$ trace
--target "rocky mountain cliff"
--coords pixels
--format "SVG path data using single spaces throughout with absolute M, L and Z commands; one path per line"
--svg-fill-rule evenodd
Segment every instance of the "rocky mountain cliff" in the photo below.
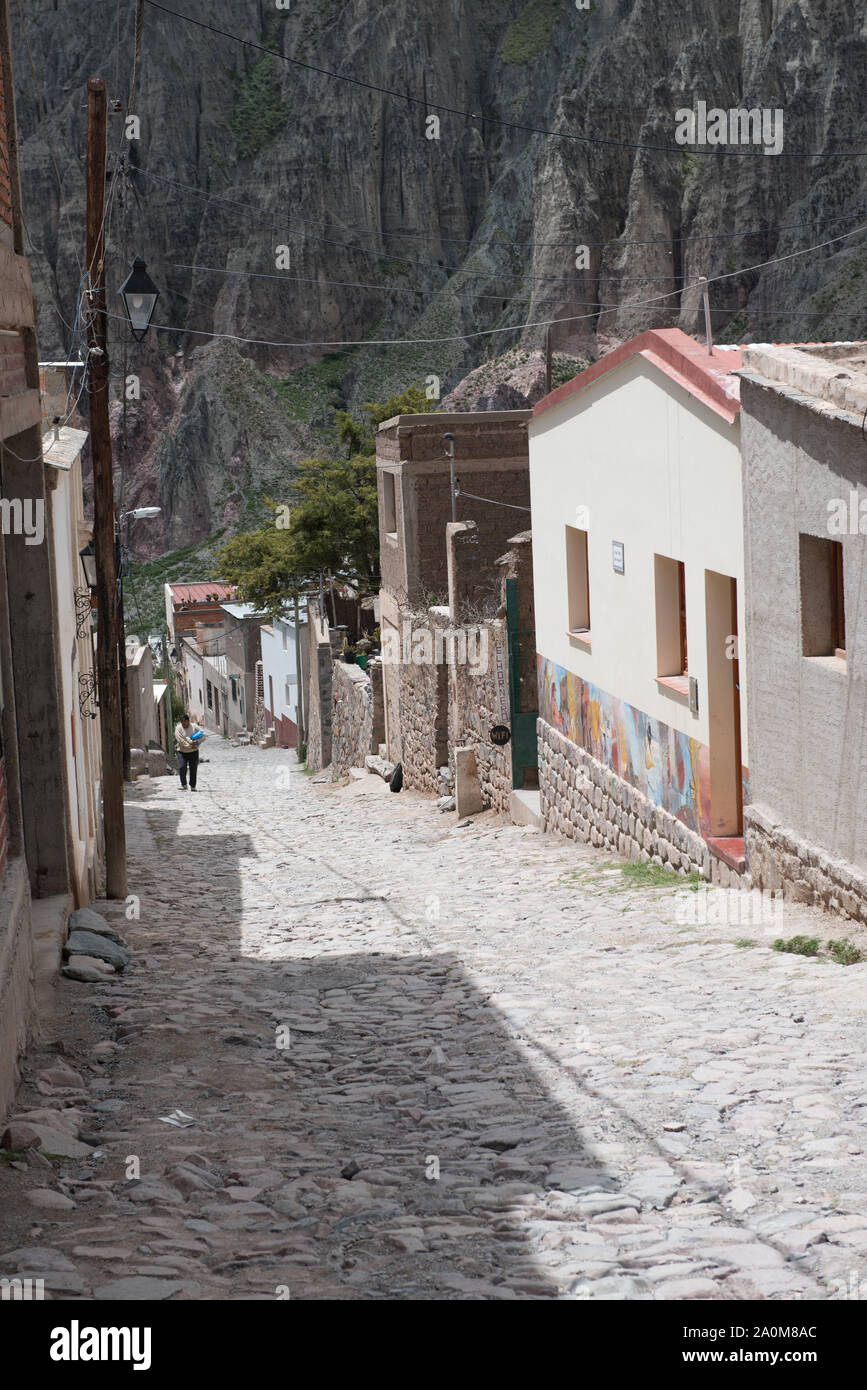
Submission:
M 141 547 L 171 549 L 247 519 L 297 458 L 323 444 L 333 405 L 379 398 L 416 380 L 437 376 L 444 398 L 472 368 L 511 349 L 536 353 L 551 318 L 555 350 L 586 360 L 648 326 L 677 323 L 692 333 L 703 329 L 695 277 L 721 275 L 825 241 L 867 222 L 867 157 L 803 158 L 804 152 L 867 151 L 867 0 L 593 0 L 588 10 L 568 0 L 452 0 L 426 7 L 395 0 L 293 0 L 286 10 L 266 0 L 170 0 L 176 9 L 279 54 L 356 79 L 357 86 L 285 62 L 145 5 L 136 99 L 140 137 L 123 140 L 123 114 L 110 116 L 110 151 L 124 150 L 108 228 L 110 302 L 134 254 L 141 254 L 162 291 L 155 320 L 165 326 L 140 347 L 112 322 L 114 380 L 134 371 L 143 379 L 143 400 L 128 403 L 124 505 L 161 500 L 165 526 Z M 26 218 L 32 243 L 42 356 L 57 357 L 69 350 L 84 237 L 84 83 L 101 73 L 123 112 L 129 92 L 135 7 L 129 0 L 22 0 L 15 55 Z M 867 242 L 864 234 L 779 265 L 738 274 L 711 288 L 715 333 L 722 341 L 851 338 L 867 334 Z M 712 107 L 780 108 L 786 125 L 783 154 L 686 152 L 675 145 L 675 112 L 702 100 Z M 224 334 L 297 346 L 233 345 L 196 334 Z M 379 346 L 375 339 L 426 339 L 408 346 Z M 587 266 L 575 267 L 578 245 L 588 246 Z M 46 111 L 43 119 L 31 69 L 31 56 Z

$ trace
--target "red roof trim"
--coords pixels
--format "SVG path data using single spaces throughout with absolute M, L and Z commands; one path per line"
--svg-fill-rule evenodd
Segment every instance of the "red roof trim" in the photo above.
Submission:
M 741 349 L 715 349 L 709 355 L 705 347 L 678 329 L 652 329 L 638 335 L 611 352 L 539 401 L 533 409 L 534 418 L 557 406 L 634 356 L 641 355 L 731 424 L 739 412 L 739 381 L 736 377 L 723 383 L 741 364 Z

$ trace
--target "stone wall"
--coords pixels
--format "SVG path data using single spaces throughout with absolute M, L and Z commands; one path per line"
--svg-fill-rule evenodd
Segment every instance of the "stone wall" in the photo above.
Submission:
M 401 751 L 401 758 L 405 786 L 419 791 L 439 794 L 440 784 L 437 769 L 437 750 L 447 738 L 447 687 L 443 688 L 445 672 L 432 661 L 415 662 L 402 660 L 397 666 Z M 402 612 L 401 623 L 414 622 L 414 627 L 425 619 Z
M 496 676 L 498 655 L 506 684 L 508 680 L 505 646 L 505 623 L 499 620 L 473 629 L 465 629 L 468 645 L 475 636 L 475 651 L 486 654 L 486 661 L 456 663 L 450 671 L 452 701 L 450 755 L 455 747 L 470 747 L 474 748 L 482 797 L 491 808 L 504 815 L 509 815 L 512 789 L 512 744 L 501 746 L 490 743 L 490 728 L 499 723 L 509 724 L 508 698 L 504 707 Z
M 370 677 L 359 666 L 336 660 L 333 667 L 332 760 L 332 779 L 337 780 L 346 776 L 350 767 L 363 767 L 367 755 L 378 750 L 374 742 L 374 690 Z
M 820 847 L 796 836 L 793 830 L 782 826 L 767 808 L 753 804 L 744 808 L 745 844 L 752 885 L 768 892 L 781 892 L 784 899 L 823 907 L 862 922 L 867 922 L 867 873 L 851 864 L 832 857 Z
M 329 765 L 332 759 L 332 651 L 327 622 L 321 616 L 317 599 L 308 598 L 307 642 L 308 646 L 306 666 L 308 674 L 307 707 L 307 766 L 318 771 Z
M 540 801 L 543 827 L 638 861 L 667 866 L 682 875 L 694 871 L 724 888 L 748 886 L 748 882 L 711 853 L 703 839 L 540 718 L 538 728 Z

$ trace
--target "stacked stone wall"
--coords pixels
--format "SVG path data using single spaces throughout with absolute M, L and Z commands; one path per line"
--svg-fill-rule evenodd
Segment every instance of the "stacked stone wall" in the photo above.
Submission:
M 370 679 L 362 668 L 339 660 L 334 663 L 332 679 L 333 700 L 332 711 L 332 781 L 347 776 L 350 767 L 363 767 L 366 755 L 377 751 L 373 744 L 374 716 L 373 686 Z
M 771 893 L 782 893 L 783 899 L 822 907 L 858 921 L 867 923 L 867 874 L 853 865 L 833 857 L 820 847 L 800 838 L 790 829 L 782 826 L 766 808 L 751 804 L 744 809 L 746 854 L 753 886 Z
M 749 887 L 750 881 L 712 854 L 705 840 L 541 719 L 538 724 L 540 803 L 544 828 L 641 862 L 665 865 L 682 876 L 694 871 L 723 888 Z

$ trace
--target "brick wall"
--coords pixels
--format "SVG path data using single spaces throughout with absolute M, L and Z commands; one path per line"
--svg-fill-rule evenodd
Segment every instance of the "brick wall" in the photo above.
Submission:
M 20 334 L 13 337 L 0 334 L 0 397 L 17 395 L 27 390 L 24 342 Z

